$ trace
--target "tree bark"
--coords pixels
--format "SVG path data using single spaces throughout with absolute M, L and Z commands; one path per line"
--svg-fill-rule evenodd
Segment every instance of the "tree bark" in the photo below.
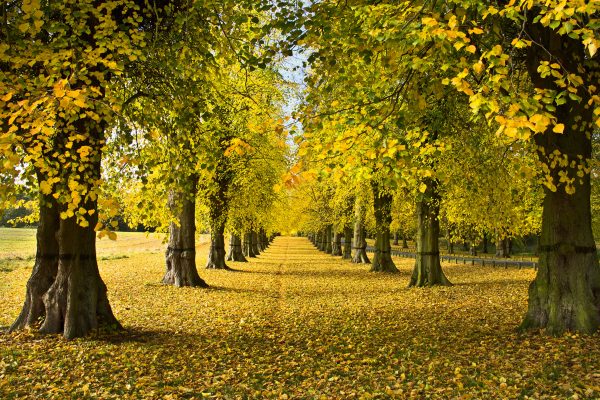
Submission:
M 345 259 L 352 259 L 352 229 L 349 227 L 344 227 L 344 242 L 342 258 Z
M 470 242 L 469 254 L 473 256 L 476 256 L 477 254 L 477 247 L 474 241 Z
M 86 210 L 93 210 L 93 214 L 84 216 L 88 226 L 80 226 L 75 215 L 60 220 L 55 241 L 51 241 L 53 248 L 58 242 L 58 263 L 54 280 L 43 296 L 45 318 L 40 328 L 41 333 L 62 333 L 66 339 L 86 336 L 90 331 L 102 328 L 123 329 L 112 312 L 108 299 L 106 287 L 100 276 L 96 258 L 96 234 L 94 229 L 98 221 L 97 200 L 87 195 L 77 206 Z M 85 182 L 91 186 L 93 181 L 100 179 L 100 171 L 101 149 L 103 144 L 104 124 L 96 122 L 88 118 L 82 118 L 66 125 L 68 129 L 74 129 L 86 133 L 86 139 L 71 145 L 70 152 L 75 155 L 82 146 L 89 146 L 98 152 L 86 160 L 78 160 L 72 165 L 61 164 L 60 174 L 63 179 L 68 179 L 76 174 L 85 176 Z M 64 134 L 57 137 L 53 150 L 59 153 L 67 151 L 66 145 L 69 135 Z M 68 212 L 67 205 L 56 205 L 58 212 Z
M 188 191 L 189 195 L 182 194 L 185 192 L 171 192 L 169 200 L 170 208 L 181 207 L 178 213 L 178 223 L 172 221 L 169 228 L 169 239 L 166 254 L 166 272 L 162 280 L 162 283 L 179 287 L 189 286 L 196 287 L 208 287 L 205 281 L 201 279 L 197 271 L 195 260 L 196 253 L 195 248 L 195 201 L 197 178 L 192 176 L 188 182 L 191 186 Z
M 426 191 L 420 197 L 417 202 L 418 229 L 417 236 L 417 252 L 415 265 L 409 286 L 410 287 L 414 286 L 418 287 L 440 285 L 447 286 L 451 285 L 441 268 L 439 248 L 439 219 L 438 219 L 440 203 L 440 198 L 437 187 L 437 181 L 427 177 L 424 182 L 427 186 Z
M 391 256 L 390 233 L 389 226 L 392 220 L 391 208 L 393 199 L 392 195 L 381 191 L 377 184 L 373 184 L 374 206 L 374 211 L 376 223 L 376 234 L 375 251 L 372 263 L 371 271 L 378 272 L 399 272 L 393 261 Z
M 554 134 L 550 126 L 545 133 L 535 136 L 541 162 L 550 167 L 549 175 L 558 187 L 554 191 L 544 187 L 545 195 L 543 207 L 538 270 L 537 276 L 530 286 L 528 309 L 521 328 L 545 329 L 550 334 L 561 334 L 566 331 L 575 331 L 592 334 L 600 328 L 600 271 L 591 224 L 590 196 L 591 192 L 590 174 L 585 173 L 579 178 L 577 165 L 581 156 L 584 161 L 592 157 L 592 141 L 594 118 L 592 108 L 586 105 L 590 99 L 588 90 L 580 89 L 577 93 L 582 99 L 579 103 L 565 96 L 566 103 L 557 107 L 555 114 L 558 123 L 564 124 L 563 134 Z M 559 62 L 567 71 L 587 78 L 596 76 L 600 73 L 597 61 L 589 59 L 583 46 L 579 41 L 558 34 L 552 30 L 532 21 L 531 17 L 526 28 L 537 45 L 530 47 L 527 62 L 529 73 L 536 88 L 555 90 L 563 90 L 557 87 L 552 76 L 542 77 L 537 70 L 541 61 Z M 560 182 L 560 172 L 567 173 L 568 178 L 574 178 L 574 194 L 568 195 Z M 551 157 L 557 152 L 568 159 L 566 165 L 553 167 Z M 551 60 L 546 52 L 554 55 Z
M 247 232 L 245 233 L 244 234 L 244 241 L 243 248 L 244 256 L 247 257 L 252 258 L 256 257 L 256 256 L 253 250 L 252 241 L 252 236 L 251 232 Z
M 332 250 L 331 254 L 334 256 L 342 256 L 342 254 L 341 235 L 335 230 L 334 229 L 332 245 Z
M 231 269 L 226 265 L 225 258 L 225 243 L 224 234 L 228 208 L 228 200 L 227 196 L 230 180 L 230 175 L 225 168 L 217 170 L 215 181 L 217 187 L 215 191 L 210 193 L 208 197 L 209 203 L 209 216 L 211 227 L 211 241 L 206 268 L 209 269 Z
M 232 233 L 230 240 L 230 248 L 229 253 L 227 257 L 227 261 L 248 262 L 244 255 L 242 249 L 242 241 L 239 235 Z
M 206 268 L 209 269 L 222 269 L 229 270 L 230 268 L 226 265 L 225 258 L 225 248 L 224 231 L 224 227 L 216 227 L 211 230 L 211 241 Z
M 324 251 L 324 245 L 325 241 L 324 234 L 323 230 L 321 230 L 317 232 L 317 242 L 316 246 L 319 251 Z
M 509 244 L 509 238 L 498 238 L 496 242 L 496 251 L 495 256 L 497 257 L 504 258 L 508 258 L 510 257 Z
M 55 199 L 50 195 L 40 195 L 39 221 L 36 236 L 36 242 L 37 248 L 35 261 L 32 273 L 27 283 L 26 290 L 26 299 L 20 314 L 11 326 L 9 330 L 10 332 L 33 326 L 42 322 L 45 316 L 45 308 L 43 299 L 43 295 L 48 291 L 55 279 L 58 271 L 59 251 L 59 247 L 57 236 L 60 225 L 59 209 Z M 37 181 L 41 181 L 40 176 Z
M 60 251 L 57 275 L 52 285 L 43 297 L 45 306 L 46 317 L 40 329 L 41 333 L 62 333 L 66 339 L 81 337 L 102 326 L 118 329 L 122 329 L 112 312 L 106 293 L 107 289 L 99 274 L 96 257 L 95 232 L 93 228 L 97 222 L 97 212 L 90 219 L 89 227 L 81 227 L 73 217 L 61 221 L 58 236 L 59 247 Z
M 356 217 L 354 229 L 353 246 L 354 253 L 352 257 L 352 263 L 371 263 L 367 255 L 366 250 L 367 245 L 366 238 L 366 233 L 363 224 L 364 217 L 364 213 L 362 209 L 362 205 L 358 204 L 356 208 Z
M 404 249 L 408 249 L 409 247 L 407 242 L 406 235 L 403 235 L 402 242 L 402 248 Z
M 253 252 L 257 257 L 260 253 L 259 244 L 258 235 L 256 231 L 254 230 L 251 231 L 252 239 L 252 243 L 251 243 Z
M 482 251 L 484 254 L 488 252 L 488 237 L 486 233 L 484 233 L 483 236 L 483 247 Z
M 393 241 L 393 245 L 397 246 L 398 244 L 399 246 L 399 235 L 397 231 L 394 232 Z
M 259 233 L 259 235 L 261 250 L 262 251 L 266 250 L 269 245 L 269 241 L 264 228 L 260 228 Z
M 325 230 L 325 247 L 324 251 L 328 254 L 332 254 L 332 247 L 333 249 L 332 242 L 333 225 L 328 225 Z
M 590 200 L 589 193 L 589 176 L 585 176 L 585 185 L 579 185 L 575 194 L 569 195 L 560 189 L 555 192 L 547 190 L 543 205 L 542 228 L 538 272 L 536 277 L 529 287 L 529 299 L 528 310 L 521 328 L 544 328 L 551 334 L 561 334 L 566 331 L 577 331 L 591 334 L 600 328 L 600 273 L 591 226 Z

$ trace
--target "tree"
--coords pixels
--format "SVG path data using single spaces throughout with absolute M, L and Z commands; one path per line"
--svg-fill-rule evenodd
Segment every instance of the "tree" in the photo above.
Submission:
M 166 255 L 166 272 L 162 282 L 166 284 L 173 285 L 177 287 L 189 286 L 196 287 L 208 287 L 205 281 L 201 279 L 197 271 L 195 260 L 196 255 L 195 246 L 196 233 L 195 224 L 195 201 L 197 181 L 197 177 L 192 176 L 184 187 L 190 184 L 191 188 L 186 194 L 179 193 L 171 191 L 169 201 L 171 207 L 175 207 L 181 204 L 181 210 L 174 213 L 179 216 L 178 220 L 170 222 L 169 231 L 169 237 Z M 175 196 L 184 197 L 178 199 Z
M 373 181 L 372 188 L 374 199 L 374 213 L 376 222 L 375 231 L 376 238 L 375 249 L 375 253 L 373 258 L 371 270 L 379 272 L 399 272 L 391 257 L 391 251 L 390 232 L 389 228 L 392 218 L 392 214 L 391 210 L 393 198 L 391 193 L 383 191 L 376 182 Z
M 0 55 L 2 84 L 6 91 L 0 100 L 0 116 L 9 123 L 2 125 L 3 152 L 7 160 L 1 168 L 5 170 L 21 165 L 36 176 L 40 194 L 40 228 L 38 234 L 38 258 L 28 285 L 24 309 L 11 329 L 20 329 L 43 317 L 41 331 L 47 333 L 61 333 L 68 339 L 84 335 L 101 326 L 120 327 L 111 310 L 106 293 L 106 287 L 99 275 L 95 250 L 95 227 L 98 220 L 97 200 L 101 178 L 100 168 L 106 130 L 120 104 L 110 90 L 111 82 L 121 76 L 126 64 L 140 57 L 144 34 L 137 23 L 144 18 L 135 2 L 123 1 L 83 1 L 71 4 L 48 4 L 43 6 L 37 1 L 14 2 L 2 7 L 3 21 L 1 35 Z
M 584 4 L 524 1 L 493 5 L 483 2 L 442 4 L 422 2 L 381 3 L 373 4 L 357 2 L 352 8 L 326 1 L 310 5 L 306 27 L 324 40 L 311 59 L 325 61 L 319 65 L 330 72 L 341 56 L 376 60 L 383 66 L 378 73 L 392 84 L 371 85 L 371 91 L 362 91 L 363 76 L 351 90 L 357 105 L 392 103 L 395 111 L 410 110 L 409 94 L 430 71 L 441 71 L 439 80 L 429 77 L 429 87 L 433 88 L 440 82 L 467 95 L 472 111 L 484 114 L 489 123 L 498 127 L 497 132 L 518 141 L 536 144 L 540 161 L 537 169 L 544 183 L 545 198 L 543 207 L 540 269 L 530 291 L 530 305 L 523 328 L 544 328 L 553 334 L 569 330 L 593 333 L 600 325 L 600 313 L 598 303 L 598 266 L 590 227 L 589 196 L 589 163 L 593 124 L 600 124 L 598 116 L 600 98 L 597 94 L 598 64 L 596 54 L 599 43 L 597 29 L 598 4 L 593 2 Z M 340 76 L 340 82 L 349 74 L 355 76 L 350 65 Z

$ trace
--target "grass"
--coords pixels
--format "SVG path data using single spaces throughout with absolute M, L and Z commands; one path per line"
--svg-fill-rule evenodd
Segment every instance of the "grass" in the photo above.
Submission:
M 526 308 L 527 284 L 533 279 L 535 271 L 448 264 L 443 266 L 455 286 L 450 288 L 406 289 L 412 265 L 410 260 L 396 259 L 401 274 L 391 275 L 370 273 L 367 266 L 355 265 L 318 252 L 303 238 L 278 238 L 265 253 L 247 263 L 229 263 L 237 272 L 199 270 L 212 289 L 175 288 L 158 284 L 165 270 L 161 241 L 138 234 L 124 235 L 98 254 L 123 255 L 127 258 L 99 258 L 101 273 L 107 285 L 114 312 L 128 331 L 121 334 L 104 334 L 67 342 L 58 336 L 42 336 L 32 331 L 0 335 L 0 398 L 113 398 L 117 399 L 160 398 L 440 398 L 600 398 L 600 336 L 567 335 L 556 338 L 533 333 L 520 334 L 515 331 Z M 18 314 L 32 261 L 11 260 L 12 270 L 0 272 L 0 326 L 8 326 Z M 199 245 L 198 266 L 204 265 L 208 248 L 206 244 Z M 24 236 L 31 247 L 33 236 Z

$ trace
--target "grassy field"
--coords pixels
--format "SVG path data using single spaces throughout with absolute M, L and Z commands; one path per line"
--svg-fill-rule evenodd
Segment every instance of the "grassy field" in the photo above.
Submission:
M 164 271 L 163 246 L 160 239 L 139 234 L 121 234 L 117 242 L 99 241 L 99 264 L 115 314 L 127 329 L 126 333 L 96 336 L 67 342 L 59 336 L 41 336 L 33 331 L 0 335 L 0 398 L 76 398 L 152 399 L 169 398 L 337 398 L 459 398 L 463 399 L 540 398 L 600 398 L 600 337 L 564 336 L 556 338 L 533 333 L 520 334 L 515 330 L 526 308 L 527 286 L 535 271 L 447 264 L 444 268 L 455 286 L 448 288 L 406 289 L 413 262 L 396 258 L 401 274 L 387 275 L 370 273 L 367 266 L 348 263 L 316 251 L 305 238 L 278 237 L 265 253 L 247 263 L 230 263 L 236 272 L 199 270 L 212 289 L 174 288 L 158 284 Z M 4 266 L 0 272 L 0 326 L 8 327 L 20 310 L 35 247 L 31 230 L 0 230 L 0 255 Z M 198 248 L 198 265 L 205 263 L 207 248 L 204 237 Z

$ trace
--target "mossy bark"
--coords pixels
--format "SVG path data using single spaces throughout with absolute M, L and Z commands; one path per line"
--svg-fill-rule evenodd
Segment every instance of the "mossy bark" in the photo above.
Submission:
M 373 185 L 374 203 L 374 211 L 376 223 L 376 231 L 375 251 L 372 263 L 371 271 L 376 272 L 399 272 L 393 261 L 391 256 L 390 233 L 389 226 L 392 220 L 391 209 L 393 199 L 392 195 L 383 191 L 375 184 Z
M 537 278 L 530 284 L 528 310 L 520 327 L 527 329 L 544 329 L 549 333 L 557 335 L 567 331 L 590 333 L 596 332 L 600 327 L 600 269 L 591 224 L 590 194 L 591 186 L 589 173 L 578 177 L 579 156 L 584 160 L 591 160 L 594 119 L 593 108 L 588 106 L 589 92 L 581 88 L 577 93 L 582 99 L 579 103 L 565 96 L 566 103 L 557 107 L 555 114 L 558 123 L 563 124 L 565 130 L 560 134 L 553 133 L 551 127 L 543 134 L 536 135 L 535 140 L 538 147 L 540 160 L 551 168 L 549 174 L 555 184 L 559 185 L 561 173 L 567 173 L 567 177 L 574 178 L 574 194 L 568 194 L 562 184 L 554 192 L 544 187 L 545 195 L 543 206 Z M 537 70 L 541 61 L 557 62 L 570 73 L 588 77 L 600 74 L 597 57 L 594 61 L 586 56 L 586 51 L 579 40 L 574 40 L 532 21 L 530 17 L 527 26 L 527 32 L 537 45 L 529 48 L 527 62 L 529 73 L 536 88 L 560 91 L 553 76 L 542 77 Z M 568 158 L 568 166 L 553 168 L 550 156 L 557 153 Z M 548 52 L 554 56 L 551 60 Z
M 169 239 L 166 254 L 166 272 L 162 280 L 163 284 L 173 285 L 177 287 L 191 286 L 194 287 L 208 287 L 205 281 L 201 279 L 197 271 L 195 259 L 196 254 L 195 247 L 195 196 L 196 192 L 197 178 L 191 177 L 188 183 L 191 185 L 188 196 L 180 192 L 171 192 L 169 200 L 170 206 L 178 209 L 178 221 L 170 223 L 169 232 Z
M 36 244 L 37 248 L 35 261 L 32 273 L 27 283 L 25 301 L 20 313 L 9 329 L 9 331 L 14 331 L 40 324 L 43 320 L 45 316 L 45 308 L 43 299 L 43 295 L 49 290 L 55 279 L 58 271 L 59 253 L 59 246 L 57 236 L 60 225 L 59 209 L 55 199 L 50 195 L 40 195 L 39 220 L 36 235 Z
M 230 239 L 230 246 L 228 255 L 226 260 L 229 261 L 244 262 L 248 262 L 244 255 L 242 249 L 242 241 L 239 235 L 232 233 Z
M 427 186 L 426 191 L 420 197 L 417 202 L 418 229 L 417 234 L 417 252 L 415 264 L 409 285 L 418 287 L 439 285 L 446 286 L 451 285 L 441 268 L 439 248 L 439 216 L 440 198 L 437 187 L 437 181 L 428 178 L 424 182 Z

